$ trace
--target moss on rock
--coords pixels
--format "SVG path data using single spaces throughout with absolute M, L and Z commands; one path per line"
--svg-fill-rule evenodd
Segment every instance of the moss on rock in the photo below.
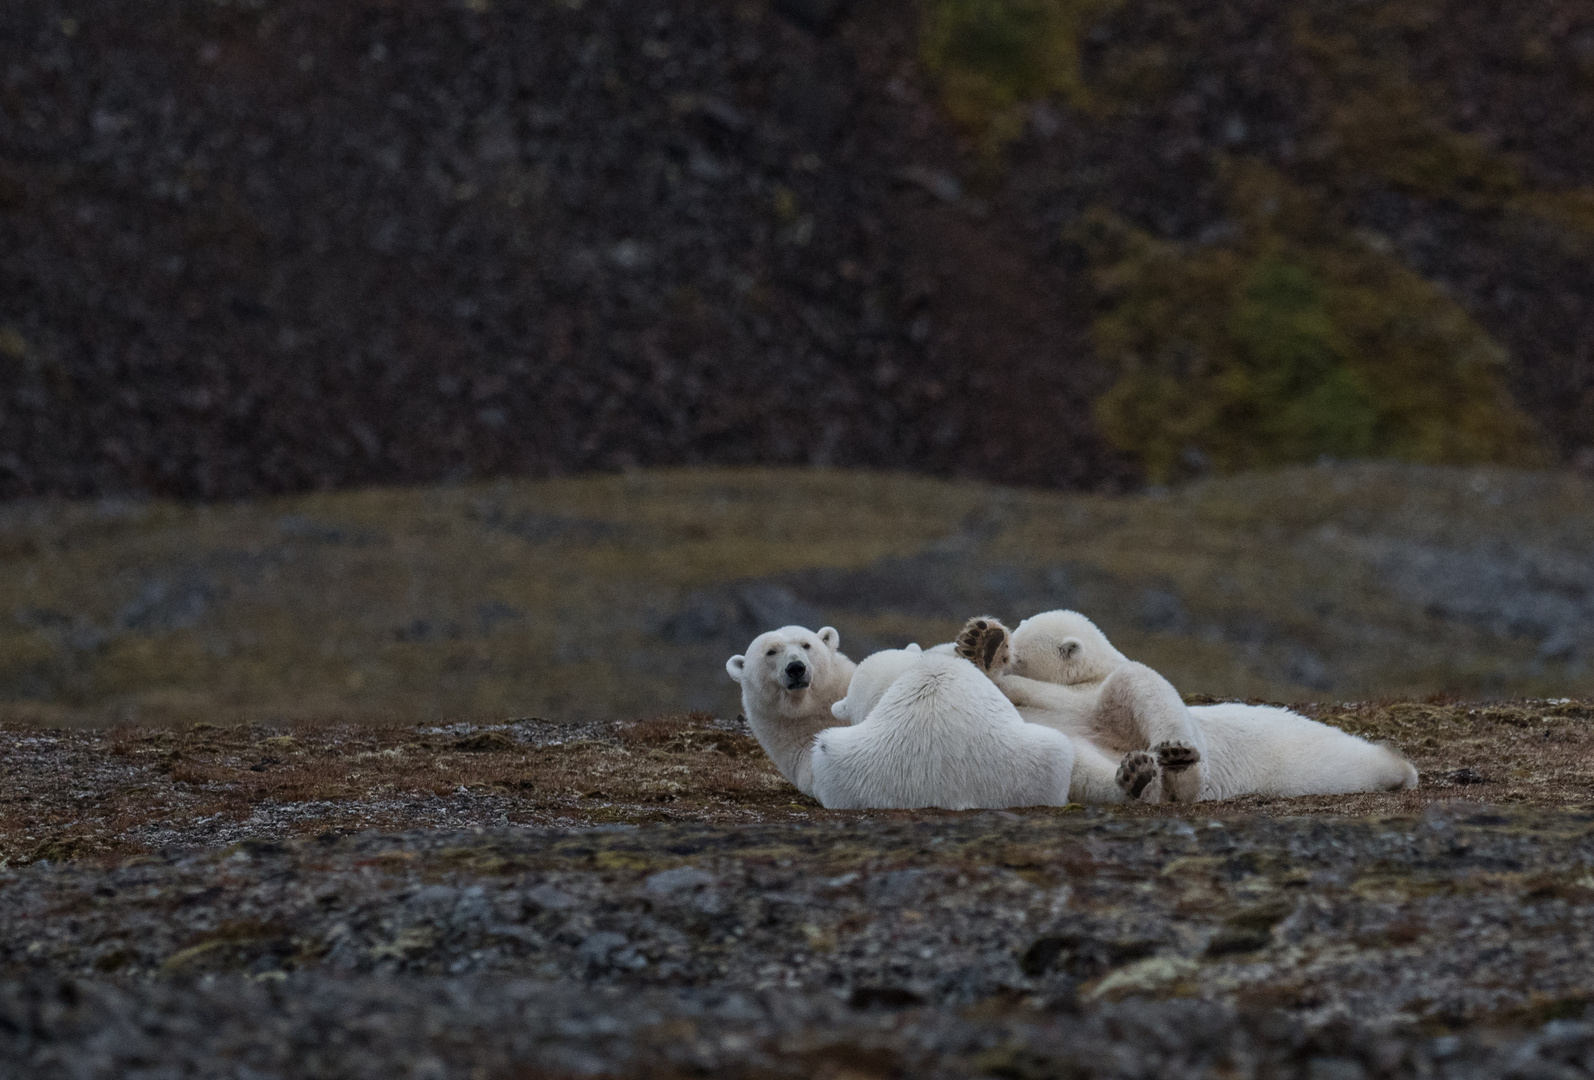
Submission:
M 1345 234 L 1317 198 L 1259 162 L 1241 160 L 1226 167 L 1234 232 L 1224 243 L 1162 241 L 1099 208 L 1075 234 L 1091 254 L 1106 307 L 1095 326 L 1097 348 L 1119 377 L 1097 404 L 1098 421 L 1115 444 L 1139 457 L 1152 477 L 1162 482 L 1213 466 L 1224 472 L 1319 458 L 1388 457 L 1425 463 L 1532 462 L 1541 455 L 1537 433 L 1503 388 L 1504 350 L 1454 302 L 1376 243 Z

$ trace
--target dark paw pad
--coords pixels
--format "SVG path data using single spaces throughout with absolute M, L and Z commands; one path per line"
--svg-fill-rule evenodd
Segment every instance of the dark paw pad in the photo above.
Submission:
M 1124 756 L 1117 773 L 1116 780 L 1119 787 L 1133 799 L 1139 799 L 1144 790 L 1158 777 L 1160 772 L 1157 759 L 1152 753 L 1145 751 L 1132 751 Z
M 1163 770 L 1173 772 L 1182 772 L 1201 761 L 1201 754 L 1196 748 L 1186 743 L 1176 742 L 1163 742 L 1154 748 L 1159 764 Z
M 989 617 L 970 619 L 956 639 L 955 648 L 958 655 L 973 662 L 987 672 L 1005 666 L 1007 658 L 1008 631 L 1000 622 Z

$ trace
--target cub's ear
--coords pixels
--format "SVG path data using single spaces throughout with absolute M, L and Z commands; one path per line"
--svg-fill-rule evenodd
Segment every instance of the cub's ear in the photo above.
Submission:
M 1059 647 L 1059 652 L 1061 657 L 1066 660 L 1072 659 L 1078 655 L 1083 649 L 1083 643 L 1077 638 L 1070 637 L 1064 640 Z
M 726 663 L 726 669 L 731 678 L 739 683 L 743 680 L 745 668 L 745 655 L 735 655 L 728 659 Z
M 839 633 L 835 628 L 826 626 L 819 630 L 817 634 L 818 638 L 830 649 L 835 652 L 839 647 Z
M 913 653 L 919 653 L 922 651 L 921 647 L 916 643 L 911 643 L 906 646 L 905 651 Z

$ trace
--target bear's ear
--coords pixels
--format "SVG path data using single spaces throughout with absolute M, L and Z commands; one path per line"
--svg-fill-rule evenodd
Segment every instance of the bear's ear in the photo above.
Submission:
M 833 651 L 839 649 L 839 633 L 835 628 L 826 626 L 819 630 L 817 635 L 821 642 Z
M 905 651 L 913 653 L 921 653 L 922 651 L 921 647 L 916 643 L 911 643 L 906 646 Z
M 731 678 L 739 683 L 743 680 L 745 668 L 745 656 L 741 655 L 735 655 L 728 659 L 726 663 L 726 669 Z
M 1070 660 L 1076 657 L 1083 649 L 1083 643 L 1077 638 L 1070 637 L 1064 640 L 1059 647 L 1060 656 L 1065 660 Z

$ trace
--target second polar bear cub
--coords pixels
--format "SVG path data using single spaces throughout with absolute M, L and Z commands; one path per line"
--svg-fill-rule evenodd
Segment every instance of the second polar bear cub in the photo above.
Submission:
M 849 726 L 826 729 L 815 738 L 812 756 L 813 795 L 828 809 L 935 807 L 965 809 L 1067 804 L 1074 757 L 1073 743 L 1061 733 L 1025 722 L 996 686 L 966 659 L 910 648 L 875 653 L 858 665 L 845 696 L 831 708 L 836 718 Z
M 1150 681 L 1139 693 L 1111 702 L 1107 693 L 1076 693 L 1098 687 L 1110 688 L 1118 674 L 1141 666 L 1128 661 L 1089 620 L 1077 612 L 1059 611 L 1031 617 L 1010 633 L 993 619 L 971 620 L 959 645 L 977 656 L 1005 692 L 1023 708 L 1036 721 L 1083 732 L 1106 743 L 1138 743 L 1141 750 L 1165 734 L 1165 720 L 1185 710 L 1189 729 L 1204 758 L 1198 799 L 1213 800 L 1248 794 L 1291 796 L 1401 790 L 1417 786 L 1419 774 L 1412 764 L 1387 745 L 1375 744 L 1284 708 L 1232 702 L 1181 708 L 1177 695 L 1160 675 L 1154 678 L 1166 688 L 1159 693 Z M 1142 753 L 1149 765 L 1155 755 Z

